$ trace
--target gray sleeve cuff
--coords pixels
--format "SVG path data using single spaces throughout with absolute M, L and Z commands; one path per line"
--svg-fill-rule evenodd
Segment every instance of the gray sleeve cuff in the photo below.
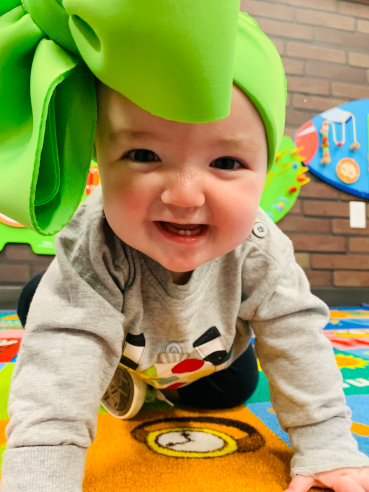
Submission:
M 3 461 L 1 483 L 1 492 L 82 492 L 82 483 L 83 481 L 87 449 L 72 445 L 59 445 L 57 446 L 41 446 L 13 448 L 6 450 L 3 455 Z
M 369 466 L 369 458 L 358 450 L 358 444 L 351 432 L 352 421 L 348 418 L 334 417 L 325 421 L 309 425 L 289 428 L 288 432 L 294 453 L 291 463 L 291 478 L 298 474 L 307 476 L 317 473 L 347 467 L 360 467 Z

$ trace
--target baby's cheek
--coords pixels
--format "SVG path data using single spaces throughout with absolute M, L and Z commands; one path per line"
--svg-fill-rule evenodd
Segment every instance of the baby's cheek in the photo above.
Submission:
M 227 201 L 225 199 L 223 204 L 225 215 L 229 217 L 230 223 L 237 227 L 238 226 L 247 223 L 257 215 L 260 197 L 256 190 L 250 187 L 234 191 Z
M 246 239 L 252 230 L 257 217 L 259 200 L 257 196 L 251 193 L 247 194 L 244 193 L 240 194 L 234 194 L 233 199 L 224 209 L 220 218 L 220 224 L 223 230 L 225 236 L 229 238 L 230 246 L 236 247 Z
M 126 213 L 130 215 L 131 218 L 135 217 L 144 216 L 145 212 L 147 209 L 147 196 L 144 192 L 133 189 L 126 192 L 122 200 L 124 207 Z
M 140 208 L 144 200 L 142 190 L 132 178 L 129 173 L 111 173 L 109 177 L 109 184 L 105 183 L 105 191 L 106 199 L 115 210 L 116 213 L 119 209 L 123 213 L 134 212 Z

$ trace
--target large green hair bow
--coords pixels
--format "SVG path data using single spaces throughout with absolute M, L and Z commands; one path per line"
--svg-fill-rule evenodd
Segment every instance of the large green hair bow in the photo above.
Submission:
M 252 100 L 261 114 L 266 129 L 269 153 L 268 166 L 272 166 L 283 132 L 286 95 L 285 77 L 280 58 L 274 46 L 248 15 L 239 13 L 239 0 L 0 0 L 0 212 L 43 235 L 53 235 L 67 224 L 79 204 L 84 191 L 92 154 L 96 117 L 95 76 L 107 85 L 123 94 L 142 108 L 160 117 L 183 122 L 209 122 L 229 116 L 232 82 L 238 84 Z

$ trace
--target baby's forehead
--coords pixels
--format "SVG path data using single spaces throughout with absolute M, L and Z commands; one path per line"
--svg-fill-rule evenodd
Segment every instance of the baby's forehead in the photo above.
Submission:
M 230 113 L 226 118 L 214 121 L 201 123 L 193 123 L 168 120 L 147 111 L 136 104 L 125 96 L 98 81 L 97 86 L 98 114 L 98 120 L 104 119 L 105 124 L 109 125 L 113 132 L 117 131 L 122 128 L 130 135 L 137 136 L 144 136 L 149 131 L 162 129 L 169 132 L 178 128 L 184 133 L 201 131 L 205 126 L 208 130 L 223 132 L 227 127 L 232 128 L 232 131 L 238 133 L 242 132 L 246 134 L 253 133 L 252 126 L 245 123 L 255 120 L 262 122 L 261 116 L 252 102 L 242 89 L 233 83 Z

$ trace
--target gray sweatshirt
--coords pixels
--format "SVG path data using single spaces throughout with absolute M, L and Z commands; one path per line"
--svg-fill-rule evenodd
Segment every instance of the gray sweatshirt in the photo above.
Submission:
M 104 215 L 101 191 L 100 186 L 78 209 L 70 223 L 56 236 L 56 257 L 43 277 L 32 302 L 13 378 L 9 402 L 10 421 L 6 430 L 8 442 L 3 457 L 1 492 L 81 492 L 87 450 L 95 437 L 100 402 L 119 362 L 158 389 L 177 384 L 187 385 L 196 379 L 226 368 L 247 349 L 254 329 L 256 352 L 269 383 L 272 404 L 282 428 L 288 432 L 294 453 L 291 464 L 291 476 L 305 475 L 337 468 L 369 466 L 369 458 L 360 452 L 351 432 L 351 412 L 345 402 L 341 373 L 337 367 L 331 345 L 322 332 L 329 319 L 329 308 L 311 293 L 307 277 L 295 261 L 292 243 L 260 208 L 254 230 L 244 242 L 233 251 L 195 269 L 186 285 L 177 285 L 172 282 L 170 273 L 157 262 L 122 242 L 111 230 Z

